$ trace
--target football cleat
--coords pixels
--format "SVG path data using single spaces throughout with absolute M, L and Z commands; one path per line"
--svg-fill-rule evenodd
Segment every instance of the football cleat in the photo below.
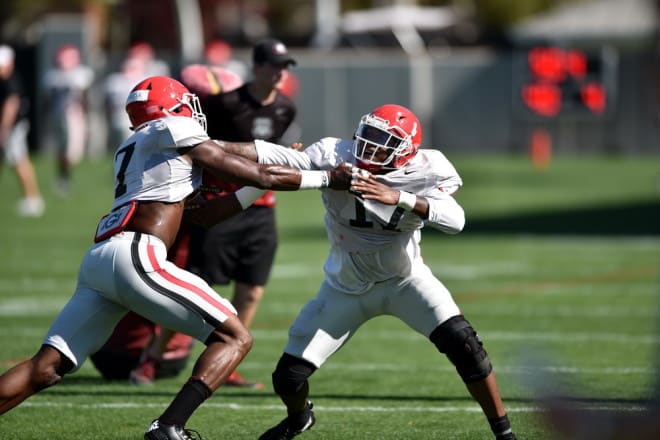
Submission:
M 261 389 L 264 387 L 263 383 L 257 382 L 252 382 L 247 380 L 240 374 L 236 370 L 230 374 L 225 383 L 225 386 L 241 387 L 248 388 Z
M 154 420 L 143 436 L 145 440 L 203 440 L 201 435 L 195 430 L 186 429 L 181 426 L 160 424 L 159 420 Z
M 312 402 L 308 401 L 307 406 L 299 420 L 292 420 L 289 416 L 275 426 L 271 428 L 259 437 L 259 440 L 287 440 L 295 437 L 305 431 L 310 429 L 315 423 L 315 417 L 312 410 L 313 406 Z
M 502 434 L 496 436 L 496 440 L 516 440 L 516 437 L 514 433 L 510 431 L 508 433 Z

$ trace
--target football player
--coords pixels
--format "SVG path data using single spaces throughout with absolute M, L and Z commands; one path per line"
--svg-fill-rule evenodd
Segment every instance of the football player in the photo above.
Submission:
M 166 327 L 193 336 L 206 345 L 192 370 L 192 375 L 165 411 L 146 429 L 145 438 L 156 440 L 182 440 L 191 437 L 185 425 L 192 413 L 222 384 L 250 350 L 253 337 L 237 317 L 234 307 L 200 278 L 178 267 L 166 259 L 167 251 L 174 241 L 183 216 L 186 200 L 200 184 L 202 171 L 213 173 L 220 178 L 265 189 L 293 190 L 326 187 L 348 189 L 352 172 L 343 166 L 331 171 L 304 171 L 282 166 L 262 166 L 222 150 L 206 135 L 204 114 L 200 110 L 198 98 L 180 83 L 170 77 L 156 76 L 140 81 L 129 94 L 126 107 L 134 132 L 116 151 L 114 157 L 114 199 L 111 212 L 99 222 L 94 243 L 82 258 L 76 290 L 53 323 L 37 353 L 0 375 L 0 414 L 7 412 L 32 395 L 59 382 L 64 375 L 78 370 L 87 357 L 101 347 L 119 320 L 130 310 Z M 248 187 L 195 211 L 202 221 L 217 221 L 250 205 L 263 191 Z
M 286 406 L 288 416 L 261 436 L 262 440 L 290 439 L 314 426 L 315 420 L 310 399 L 308 379 L 329 357 L 343 346 L 365 322 L 379 315 L 396 316 L 417 332 L 425 336 L 451 361 L 473 397 L 481 407 L 497 440 L 515 440 L 500 394 L 490 360 L 477 333 L 461 312 L 448 290 L 434 275 L 421 257 L 420 240 L 422 227 L 428 225 L 446 233 L 455 234 L 461 231 L 465 221 L 463 209 L 452 196 L 462 184 L 462 180 L 449 160 L 437 149 L 420 149 L 422 128 L 417 117 L 406 107 L 389 104 L 378 107 L 361 118 L 352 140 L 325 138 L 300 151 L 259 141 L 247 146 L 224 143 L 223 147 L 263 164 L 284 164 L 307 170 L 329 170 L 343 162 L 357 165 L 351 192 L 322 190 L 326 228 L 331 245 L 324 267 L 325 278 L 316 296 L 305 305 L 289 330 L 289 339 L 272 376 L 273 387 Z

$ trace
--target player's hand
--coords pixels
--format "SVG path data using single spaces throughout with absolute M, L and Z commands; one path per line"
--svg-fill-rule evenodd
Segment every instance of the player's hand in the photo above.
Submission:
M 378 181 L 372 174 L 365 170 L 359 170 L 359 172 L 355 173 L 350 190 L 353 192 L 359 193 L 363 199 L 372 200 L 377 201 L 386 205 L 397 205 L 399 198 L 399 191 L 392 188 Z
M 303 145 L 303 143 L 299 142 L 295 142 L 291 144 L 290 143 L 290 148 L 295 149 L 293 150 L 299 151 L 302 149 Z
M 342 190 L 346 190 L 350 188 L 353 177 L 353 167 L 350 163 L 343 162 L 335 168 L 330 171 L 330 179 L 329 188 L 333 189 Z

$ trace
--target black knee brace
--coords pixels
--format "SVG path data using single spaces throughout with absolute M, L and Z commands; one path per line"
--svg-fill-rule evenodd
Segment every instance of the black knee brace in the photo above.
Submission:
M 468 321 L 464 317 L 459 315 L 451 318 L 440 325 L 432 332 L 429 338 L 435 344 L 439 351 L 445 354 L 455 366 L 458 373 L 466 384 L 476 382 L 485 378 L 489 375 L 492 370 L 492 366 L 487 354 L 479 337 Z
M 317 369 L 314 365 L 302 359 L 284 353 L 278 363 L 275 370 L 272 374 L 272 381 L 275 392 L 279 395 L 291 395 L 297 393 L 307 385 L 307 378 Z

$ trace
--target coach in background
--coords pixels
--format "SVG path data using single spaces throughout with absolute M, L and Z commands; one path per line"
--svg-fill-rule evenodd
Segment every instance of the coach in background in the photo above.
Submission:
M 424 262 L 420 245 L 422 228 L 427 225 L 451 235 L 462 231 L 465 222 L 464 211 L 452 195 L 462 186 L 462 180 L 449 160 L 437 149 L 420 149 L 422 128 L 417 117 L 408 108 L 388 103 L 362 116 L 352 139 L 323 138 L 301 152 L 258 140 L 251 147 L 224 145 L 226 149 L 263 164 L 281 164 L 308 170 L 328 170 L 341 163 L 349 163 L 356 167 L 351 192 L 320 191 L 326 211 L 325 224 L 331 247 L 324 266 L 325 278 L 316 296 L 304 306 L 290 328 L 288 341 L 272 376 L 274 390 L 286 405 L 287 417 L 264 433 L 259 440 L 284 440 L 293 438 L 314 426 L 315 417 L 310 400 L 308 378 L 353 337 L 362 324 L 378 316 L 393 315 L 425 337 L 452 362 L 470 394 L 479 403 L 496 440 L 515 440 L 489 357 L 476 331 L 464 316 L 448 290 Z
M 191 233 L 190 268 L 212 285 L 228 285 L 232 280 L 235 284 L 232 302 L 242 323 L 250 328 L 270 275 L 278 243 L 275 215 L 275 194 L 269 190 L 250 207 L 241 213 L 207 230 L 193 228 Z M 287 74 L 287 69 L 296 63 L 283 43 L 274 39 L 266 39 L 255 45 L 252 52 L 252 79 L 235 90 L 201 97 L 201 103 L 208 120 L 208 133 L 211 138 L 238 142 L 258 139 L 279 143 L 296 116 L 296 108 L 293 101 L 278 89 Z M 236 191 L 240 186 L 205 173 L 201 190 L 208 199 Z M 227 379 L 226 385 L 262 388 L 263 384 L 246 380 L 237 371 Z

